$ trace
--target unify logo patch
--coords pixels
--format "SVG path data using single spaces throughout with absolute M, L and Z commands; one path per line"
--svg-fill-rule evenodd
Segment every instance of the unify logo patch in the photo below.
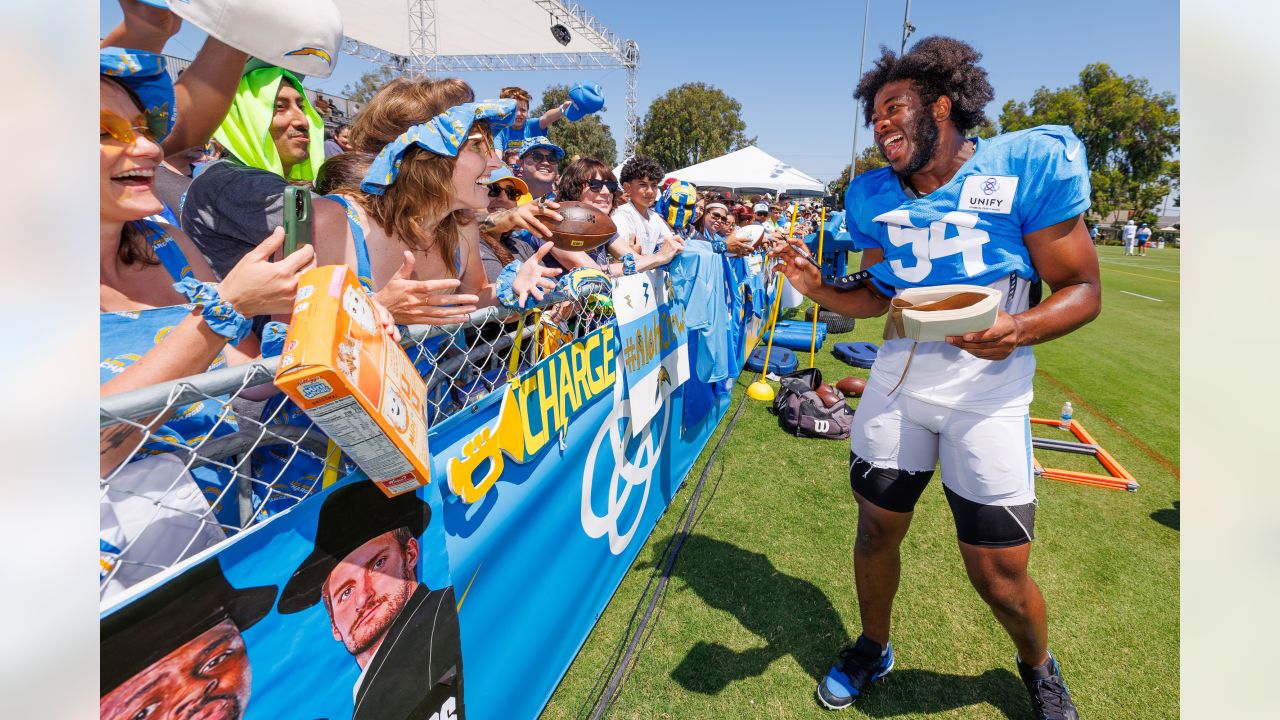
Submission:
M 1010 215 L 1019 179 L 1015 176 L 989 176 L 977 175 L 966 178 L 962 186 L 957 210 L 968 210 Z

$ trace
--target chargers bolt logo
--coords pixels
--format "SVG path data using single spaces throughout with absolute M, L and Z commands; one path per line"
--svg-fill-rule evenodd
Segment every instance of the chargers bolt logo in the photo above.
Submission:
M 297 56 L 310 55 L 318 57 L 325 61 L 328 66 L 332 67 L 333 63 L 331 56 L 325 50 L 314 47 L 307 46 L 292 51 L 286 52 L 285 56 Z

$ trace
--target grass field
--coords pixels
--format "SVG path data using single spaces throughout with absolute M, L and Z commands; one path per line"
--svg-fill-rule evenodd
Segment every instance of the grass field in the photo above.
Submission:
M 1179 708 L 1179 355 L 1179 250 L 1151 250 L 1146 258 L 1123 258 L 1121 248 L 1100 247 L 1104 309 L 1097 321 L 1067 337 L 1038 347 L 1033 417 L 1056 417 L 1063 400 L 1072 399 L 1078 420 L 1142 483 L 1136 494 L 1041 479 L 1031 571 L 1045 593 L 1050 615 L 1050 642 L 1084 718 L 1176 718 Z M 683 548 L 648 640 L 608 717 L 618 718 L 831 718 L 814 699 L 815 683 L 859 629 L 852 577 L 852 544 L 855 510 L 847 479 L 848 442 L 794 438 L 782 431 L 763 403 L 750 402 L 711 469 L 701 517 Z M 1031 709 L 1015 670 L 1013 646 L 966 581 L 948 508 L 936 477 L 919 505 L 903 549 L 903 577 L 894 612 L 895 671 L 841 717 L 910 718 L 1028 718 Z M 546 718 L 576 718 L 627 629 L 628 621 L 711 449 L 708 445 L 685 486 L 664 516 L 543 713 Z M 868 372 L 844 365 L 829 352 L 832 342 L 856 339 L 878 341 L 884 320 L 859 321 L 853 333 L 830 337 L 816 360 L 828 380 Z M 1102 472 L 1091 457 L 1037 451 L 1045 466 Z M 735 392 L 733 410 L 751 379 L 744 376 Z M 1034 433 L 1070 438 L 1056 429 L 1037 427 Z

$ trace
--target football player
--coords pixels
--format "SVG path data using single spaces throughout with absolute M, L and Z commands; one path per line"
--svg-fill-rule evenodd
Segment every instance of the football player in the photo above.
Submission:
M 1014 641 L 1017 667 L 1029 691 L 1037 718 L 1079 718 L 1054 656 L 1050 653 L 1044 599 L 1027 571 L 1036 510 L 1028 414 L 1035 364 L 1031 346 L 1065 335 L 1096 318 L 1101 306 L 1098 262 L 1083 215 L 1089 204 L 1089 176 L 1083 144 L 1067 126 L 1043 126 L 984 139 L 965 135 L 986 121 L 982 108 L 995 97 L 977 51 L 957 39 L 930 36 L 899 57 L 887 49 L 860 81 L 855 95 L 888 166 L 855 177 L 846 193 L 848 228 L 870 277 L 861 288 L 843 291 L 823 283 L 819 271 L 787 242 L 774 243 L 780 269 L 795 287 L 825 308 L 854 317 L 876 317 L 890 310 L 889 298 L 902 289 L 952 284 L 987 286 L 1003 294 L 994 326 L 939 342 L 916 342 L 896 334 L 890 321 L 852 428 L 850 481 L 858 509 L 854 570 L 863 634 L 845 650 L 816 689 L 822 705 L 835 709 L 847 707 L 894 666 L 889 619 L 900 576 L 899 547 L 910 525 L 913 509 L 939 462 L 965 568 L 972 584 Z M 1053 293 L 1039 305 L 1035 300 L 1042 279 Z

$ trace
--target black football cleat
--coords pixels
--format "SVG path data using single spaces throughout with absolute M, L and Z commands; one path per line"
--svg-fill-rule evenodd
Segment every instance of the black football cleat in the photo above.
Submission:
M 1062 676 L 1056 658 L 1050 653 L 1049 658 L 1044 664 L 1034 667 L 1024 664 L 1019 657 L 1017 661 L 1018 670 L 1031 698 L 1036 720 L 1079 720 L 1079 716 Z

